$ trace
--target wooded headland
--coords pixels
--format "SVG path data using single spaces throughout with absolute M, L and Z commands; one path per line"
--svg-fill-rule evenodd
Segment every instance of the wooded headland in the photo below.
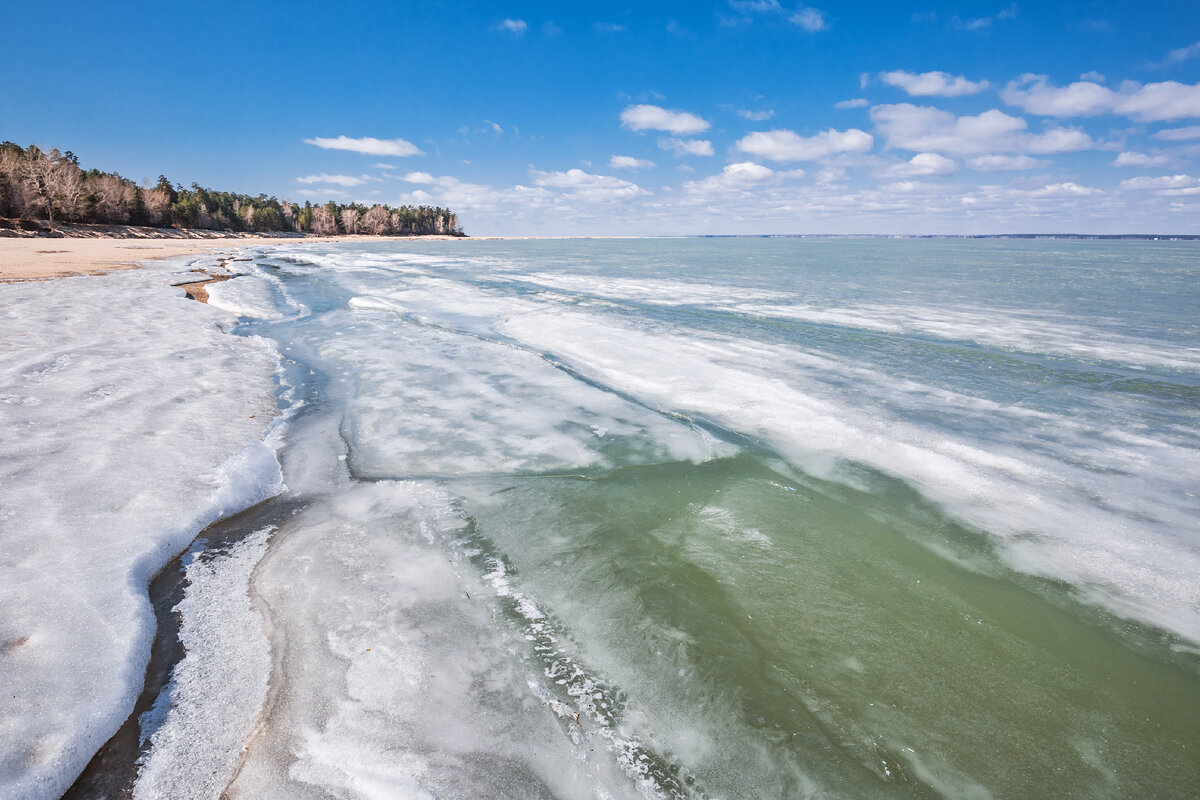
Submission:
M 56 222 L 261 233 L 292 232 L 329 236 L 358 234 L 399 236 L 412 235 L 464 235 L 455 213 L 441 207 L 344 204 L 333 202 L 317 205 L 307 202 L 302 205 L 262 194 L 254 196 L 205 188 L 194 182 L 188 189 L 160 175 L 155 185 L 140 185 L 116 173 L 82 169 L 72 151 L 44 151 L 32 144 L 28 148 L 6 141 L 0 144 L 0 217 L 15 220 L 0 227 L 31 229 L 40 227 L 34 221 Z

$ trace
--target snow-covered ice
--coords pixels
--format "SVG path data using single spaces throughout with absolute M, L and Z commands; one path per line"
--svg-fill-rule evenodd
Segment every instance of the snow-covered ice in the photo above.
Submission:
M 142 686 L 156 623 L 145 590 L 150 579 L 208 523 L 280 492 L 280 467 L 262 435 L 275 414 L 275 350 L 267 340 L 231 335 L 233 315 L 189 300 L 172 284 L 180 262 L 114 274 L 0 286 L 0 686 L 0 797 L 58 798 L 129 714 Z

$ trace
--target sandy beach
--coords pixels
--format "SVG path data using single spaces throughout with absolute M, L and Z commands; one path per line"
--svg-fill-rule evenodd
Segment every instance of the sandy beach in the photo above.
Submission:
M 0 238 L 0 283 L 18 281 L 39 280 L 76 275 L 105 273 L 115 270 L 135 268 L 140 261 L 209 252 L 228 252 L 240 247 L 301 242 L 370 242 L 427 239 L 456 239 L 460 237 L 439 236 L 382 237 L 374 236 L 305 237 L 246 236 L 233 238 L 178 239 L 82 238 L 56 238 L 36 237 Z

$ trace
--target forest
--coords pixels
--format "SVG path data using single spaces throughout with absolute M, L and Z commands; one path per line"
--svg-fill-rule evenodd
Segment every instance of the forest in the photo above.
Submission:
M 28 148 L 6 141 L 0 144 L 0 218 L 75 223 L 86 223 L 245 232 L 304 232 L 322 235 L 356 234 L 397 236 L 431 234 L 464 235 L 455 213 L 439 207 L 342 204 L 332 202 L 316 205 L 306 201 L 303 205 L 260 194 L 255 196 L 209 189 L 193 183 L 190 190 L 160 175 L 156 184 L 140 186 L 116 173 L 82 169 L 72 151 L 42 150 L 32 144 Z

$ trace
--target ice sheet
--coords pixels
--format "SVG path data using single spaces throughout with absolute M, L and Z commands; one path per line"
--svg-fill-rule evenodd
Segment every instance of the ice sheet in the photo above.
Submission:
M 228 791 L 230 798 L 289 797 L 421 798 L 438 797 L 547 798 L 633 796 L 622 775 L 563 732 L 571 730 L 531 692 L 527 682 L 539 676 L 520 660 L 521 648 L 506 641 L 506 629 L 493 619 L 495 592 L 454 556 L 453 542 L 466 523 L 445 493 L 427 484 L 382 482 L 357 486 L 314 504 L 281 527 L 277 548 L 263 561 L 255 586 L 271 609 L 286 642 L 279 693 L 272 703 L 271 721 L 250 743 L 246 761 Z
M 578 380 L 536 354 L 501 343 L 399 320 L 393 315 L 361 312 L 332 322 L 339 329 L 319 346 L 322 359 L 352 368 L 354 391 L 349 403 L 353 466 L 359 475 L 376 477 L 558 471 L 576 469 L 608 469 L 622 464 L 680 460 L 703 461 L 712 449 L 687 425 Z
M 171 288 L 172 270 L 161 265 L 150 269 L 0 287 L 0 494 L 0 683 L 6 687 L 0 723 L 0 796 L 31 798 L 57 798 L 129 714 L 141 686 L 155 624 L 144 589 L 153 574 L 185 546 L 204 524 L 280 491 L 280 473 L 271 448 L 259 438 L 274 414 L 274 347 L 264 340 L 231 336 L 226 330 L 233 320 L 226 312 L 185 299 L 182 290 Z
M 149 738 L 150 748 L 142 761 L 133 793 L 135 800 L 219 799 L 241 758 L 244 745 L 266 698 L 272 661 L 268 640 L 262 630 L 264 621 L 248 595 L 251 573 L 266 551 L 272 528 L 263 528 L 229 548 L 227 552 L 194 551 L 185 569 L 189 585 L 184 599 L 175 609 L 181 616 L 180 638 L 187 655 L 177 664 L 154 709 L 141 718 L 142 739 Z
M 1012 563 L 1022 570 L 1067 580 L 1110 607 L 1200 641 L 1200 592 L 1193 577 L 1200 572 L 1191 494 L 1181 489 L 1180 475 L 1193 475 L 1192 484 L 1200 483 L 1200 470 L 1186 442 L 1136 441 L 1086 420 L 1007 407 L 981 399 L 898 382 L 871 371 L 786 348 L 716 335 L 686 336 L 667 330 L 613 323 L 609 318 L 575 311 L 555 311 L 506 319 L 499 329 L 530 346 L 552 352 L 588 376 L 653 405 L 705 417 L 764 441 L 804 468 L 823 477 L 856 481 L 845 465 L 858 463 L 904 480 L 969 523 L 1001 536 Z M 990 434 L 992 426 L 1009 432 L 1006 439 Z M 838 385 L 855 387 L 851 396 L 838 389 Z M 926 412 L 930 423 L 917 424 Z M 903 417 L 889 408 L 905 408 Z
M 278 281 L 260 270 L 256 270 L 228 280 L 207 285 L 208 303 L 237 315 L 253 319 L 277 320 L 302 311 L 299 307 L 289 299 Z
M 1178 347 L 1167 352 L 1157 343 L 1098 328 L 1093 321 L 1062 313 L 1055 314 L 1010 308 L 963 305 L 952 307 L 855 302 L 839 305 L 816 305 L 797 295 L 779 291 L 707 283 L 552 273 L 510 276 L 514 279 L 567 293 L 663 306 L 693 305 L 741 314 L 766 316 L 887 333 L 926 335 L 954 341 L 969 341 L 1027 352 L 1133 365 L 1195 370 L 1200 367 L 1200 347 Z

